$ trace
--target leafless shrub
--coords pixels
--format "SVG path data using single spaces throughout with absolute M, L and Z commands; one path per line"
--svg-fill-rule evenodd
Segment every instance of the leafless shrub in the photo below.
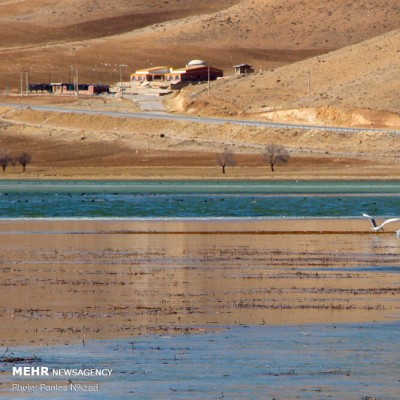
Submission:
M 283 164 L 287 163 L 289 159 L 289 155 L 287 151 L 282 145 L 274 144 L 270 144 L 266 146 L 266 147 L 263 154 L 263 160 L 270 165 L 272 173 L 273 171 L 274 173 L 274 166 L 279 164 Z
M 26 170 L 26 166 L 30 163 L 32 159 L 31 155 L 25 152 L 19 156 L 15 159 L 22 165 L 23 169 L 23 172 L 27 171 Z
M 12 163 L 13 160 L 11 156 L 7 153 L 0 153 L 0 164 L 2 168 L 3 172 L 4 173 L 9 164 Z
M 225 174 L 225 168 L 228 166 L 235 166 L 236 164 L 235 158 L 233 153 L 231 150 L 227 149 L 225 149 L 223 153 L 217 156 L 217 164 L 221 166 L 222 168 L 222 173 Z

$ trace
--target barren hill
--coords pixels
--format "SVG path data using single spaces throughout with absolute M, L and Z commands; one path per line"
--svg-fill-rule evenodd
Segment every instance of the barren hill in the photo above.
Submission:
M 76 0 L 63 1 L 37 0 L 0 0 L 0 91 L 7 86 L 18 86 L 21 72 L 29 72 L 31 81 L 63 80 L 68 80 L 71 68 L 79 68 L 82 79 L 88 81 L 115 81 L 119 77 L 115 65 L 129 65 L 122 70 L 125 80 L 130 72 L 140 67 L 162 64 L 178 66 L 193 58 L 203 58 L 229 72 L 233 63 L 249 62 L 259 69 L 271 68 L 317 55 L 355 43 L 398 28 L 399 24 L 400 6 L 396 0 L 343 0 L 339 1 L 325 0 L 213 0 L 199 2 L 194 0 L 153 0 L 144 2 L 136 0 L 92 0 L 88 1 Z
M 160 65 L 180 66 L 191 59 L 200 58 L 225 69 L 225 78 L 212 83 L 210 94 L 204 85 L 194 85 L 164 103 L 171 111 L 317 123 L 369 126 L 400 127 L 398 95 L 400 84 L 398 73 L 400 54 L 399 4 L 397 0 L 223 0 L 151 0 L 147 1 L 131 0 L 0 0 L 0 94 L 17 93 L 20 85 L 29 75 L 29 82 L 68 81 L 77 69 L 81 81 L 113 83 L 138 68 Z M 265 171 L 257 155 L 269 140 L 281 144 L 290 150 L 292 157 L 286 178 L 334 176 L 345 167 L 344 176 L 375 176 L 399 178 L 397 162 L 400 153 L 397 134 L 389 132 L 362 132 L 347 135 L 331 132 L 224 126 L 214 127 L 195 124 L 131 121 L 115 118 L 90 118 L 80 115 L 67 116 L 56 113 L 34 112 L 27 107 L 20 110 L 4 108 L 0 110 L 0 150 L 12 154 L 28 149 L 33 152 L 32 177 L 101 176 L 189 176 L 188 166 L 201 168 L 193 176 L 219 176 L 219 171 L 214 169 L 215 152 L 231 145 L 241 157 L 237 177 L 264 177 Z M 31 97 L 20 101 L 73 103 L 77 106 L 132 111 L 134 104 L 126 99 L 68 99 L 55 96 Z M 255 67 L 256 73 L 234 79 L 232 64 L 249 63 Z M 16 97 L 4 96 L 5 100 L 16 102 Z
M 226 1 L 222 0 L 210 2 L 198 2 L 191 0 L 173 0 L 167 1 L 155 0 L 151 1 L 125 0 L 110 1 L 104 0 L 91 0 L 87 1 L 77 0 L 60 1 L 56 2 L 43 0 L 2 0 L 0 6 L 2 47 L 8 48 L 12 46 L 39 43 L 46 44 L 61 41 L 87 40 L 98 37 L 105 37 L 110 35 L 122 33 L 151 25 L 156 23 L 218 10 L 224 6 Z
M 194 113 L 202 113 L 249 116 L 275 120 L 303 121 L 303 122 L 369 126 L 400 126 L 398 93 L 400 86 L 400 78 L 398 72 L 398 66 L 400 62 L 400 29 L 378 36 L 378 37 L 319 56 L 271 70 L 267 70 L 236 78 L 232 77 L 213 83 L 210 96 L 205 88 L 188 88 L 169 104 L 178 111 L 188 111 Z
M 161 42 L 197 46 L 223 50 L 225 57 L 230 56 L 230 51 L 246 51 L 258 49 L 264 51 L 264 61 L 260 56 L 259 65 L 266 61 L 292 61 L 310 53 L 325 52 L 336 49 L 371 38 L 399 27 L 400 4 L 392 0 L 379 1 L 371 0 L 352 1 L 346 0 L 337 1 L 325 0 L 293 0 L 289 1 L 275 0 L 245 0 L 218 12 L 191 19 L 169 29 Z M 281 52 L 286 52 L 286 60 L 283 56 Z

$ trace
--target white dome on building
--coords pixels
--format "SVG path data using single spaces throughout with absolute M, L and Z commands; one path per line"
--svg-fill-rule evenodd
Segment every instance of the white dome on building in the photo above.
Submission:
M 195 67 L 202 66 L 207 66 L 207 64 L 204 60 L 194 59 L 196 60 L 192 60 L 187 63 L 186 67 L 193 67 L 197 66 Z

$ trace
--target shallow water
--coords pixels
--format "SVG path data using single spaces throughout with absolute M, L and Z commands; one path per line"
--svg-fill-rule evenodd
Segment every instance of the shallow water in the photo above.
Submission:
M 324 268 L 324 271 L 339 271 L 360 272 L 385 273 L 400 273 L 400 266 L 358 266 L 354 267 L 349 267 L 335 268 L 327 267 L 329 268 Z M 306 268 L 303 270 L 313 270 L 318 271 L 321 269 L 319 268 Z
M 20 291 L 29 296 L 33 281 L 46 288 L 41 272 L 45 268 L 46 278 L 58 284 L 51 286 L 55 298 L 60 298 L 61 282 L 82 281 L 82 272 L 92 273 L 87 265 L 105 266 L 104 281 L 118 283 L 114 277 L 117 261 L 121 280 L 138 280 L 126 266 L 135 267 L 144 279 L 153 264 L 161 278 L 156 282 L 153 275 L 142 288 L 157 291 L 164 287 L 169 294 L 172 287 L 169 282 L 178 282 L 177 291 L 182 294 L 181 283 L 191 282 L 190 293 L 206 294 L 212 283 L 219 284 L 222 279 L 210 274 L 197 281 L 189 278 L 210 258 L 213 273 L 218 272 L 234 286 L 240 276 L 247 281 L 235 293 L 235 301 L 240 295 L 244 305 L 253 290 L 266 288 L 272 292 L 268 306 L 281 296 L 292 308 L 298 305 L 294 300 L 314 297 L 319 306 L 319 291 L 327 305 L 343 304 L 331 294 L 330 288 L 356 292 L 348 309 L 324 311 L 331 322 L 333 313 L 353 313 L 355 318 L 364 311 L 360 294 L 370 300 L 370 285 L 363 290 L 362 284 L 369 275 L 382 285 L 379 300 L 396 302 L 396 298 L 382 290 L 397 290 L 398 281 L 388 283 L 375 273 L 398 274 L 398 239 L 395 235 L 378 237 L 354 235 L 325 236 L 320 244 L 319 236 L 284 235 L 266 237 L 230 235 L 217 240 L 215 236 L 159 235 L 132 236 L 114 233 L 114 226 L 101 234 L 92 220 L 98 218 L 124 219 L 249 218 L 360 217 L 361 212 L 382 216 L 400 215 L 400 182 L 227 182 L 146 182 L 44 182 L 2 181 L 0 185 L 0 217 L 8 227 L 1 230 L 3 252 L 12 252 L 3 269 L 5 275 L 13 268 L 19 268 Z M 392 323 L 267 326 L 236 326 L 196 335 L 160 336 L 138 336 L 122 340 L 86 341 L 85 345 L 14 347 L 0 350 L 0 355 L 13 353 L 12 357 L 39 357 L 40 361 L 28 365 L 55 368 L 113 368 L 111 377 L 83 379 L 73 378 L 74 382 L 99 383 L 99 391 L 94 393 L 70 392 L 63 394 L 54 391 L 31 393 L 11 390 L 11 384 L 67 383 L 67 378 L 50 379 L 12 376 L 12 364 L 1 364 L 0 398 L 93 399 L 262 399 L 361 399 L 368 396 L 383 399 L 397 399 L 399 391 L 399 322 Z M 24 221 L 12 221 L 25 218 L 84 219 L 84 226 L 52 227 L 55 222 L 41 221 L 39 228 Z M 304 322 L 305 310 L 299 308 L 289 314 L 289 307 L 267 311 L 256 303 L 253 310 L 261 324 L 272 313 L 286 313 L 288 319 L 296 313 L 299 321 Z M 323 269 L 308 288 L 303 271 L 315 265 Z M 86 297 L 88 287 L 84 283 L 74 286 L 75 293 L 65 292 L 66 303 L 76 300 L 78 288 Z M 92 297 L 97 305 L 102 297 L 105 306 L 117 291 L 112 287 L 108 293 Z M 397 309 L 375 310 L 389 320 L 398 319 Z M 354 289 L 348 272 L 362 273 L 363 279 Z M 285 283 L 298 272 L 301 281 L 280 288 Z M 243 251 L 234 258 L 238 272 L 232 270 L 232 256 L 240 247 Z M 110 323 L 109 310 L 100 318 L 106 327 Z M 18 308 L 13 298 L 8 296 L 8 309 Z M 171 276 L 171 266 L 183 275 Z M 93 230 L 93 235 L 70 234 Z M 68 270 L 76 264 L 77 277 Z M 72 318 L 72 327 L 83 323 Z M 271 274 L 276 267 L 277 273 L 273 282 Z M 296 272 L 293 259 L 300 263 Z M 255 270 L 258 264 L 265 276 Z M 329 271 L 340 271 L 337 275 L 329 275 Z M 126 288 L 127 299 L 133 290 Z M 227 291 L 227 285 L 215 289 Z M 246 222 L 240 230 L 249 228 Z M 44 235 L 29 235 L 37 231 Z
M 63 394 L 48 392 L 25 393 L 11 389 L 12 384 L 67 384 L 68 379 L 12 376 L 12 364 L 2 364 L 4 386 L 0 386 L 0 396 L 16 396 L 26 398 L 76 399 L 99 398 L 125 399 L 130 398 L 147 400 L 160 399 L 277 399 L 360 399 L 368 396 L 383 399 L 397 399 L 399 391 L 399 375 L 400 323 L 319 325 L 226 327 L 216 331 L 195 335 L 161 336 L 145 336 L 122 340 L 92 341 L 80 345 L 48 347 L 23 347 L 13 350 L 15 357 L 39 357 L 40 361 L 32 362 L 30 366 L 45 366 L 52 370 L 62 368 L 82 368 L 114 369 L 110 377 L 72 378 L 73 382 L 99 384 L 99 391 L 94 393 L 74 392 Z
M 400 182 L 394 181 L 383 182 L 369 181 L 275 181 L 271 182 L 253 181 L 100 181 L 1 181 L 0 186 L 0 218 L 188 218 L 231 218 L 300 217 L 350 217 L 359 216 L 364 212 L 377 216 L 400 215 Z
M 10 191 L 29 192 L 36 191 L 59 192 L 79 192 L 83 190 L 87 193 L 105 192 L 136 193 L 168 194 L 173 193 L 211 193 L 215 194 L 222 193 L 239 193 L 243 194 L 252 193 L 290 194 L 297 193 L 323 194 L 330 193 L 379 193 L 387 193 L 400 194 L 400 181 L 381 181 L 365 180 L 361 181 L 307 180 L 246 181 L 240 180 L 214 180 L 210 181 L 204 180 L 199 181 L 193 180 L 151 180 L 119 181 L 49 180 L 26 181 L 22 180 L 0 180 L 0 192 Z

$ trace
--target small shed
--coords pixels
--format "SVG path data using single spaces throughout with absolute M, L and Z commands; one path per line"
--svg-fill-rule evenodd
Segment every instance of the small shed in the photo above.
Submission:
M 29 86 L 29 91 L 38 93 L 39 92 L 43 93 L 45 92 L 50 93 L 51 91 L 51 85 L 47 83 L 30 83 Z
M 233 67 L 235 72 L 235 76 L 244 75 L 252 73 L 254 73 L 254 70 L 252 66 L 248 64 L 240 64 L 238 65 L 234 65 Z
M 82 84 L 76 85 L 76 83 L 50 83 L 51 90 L 49 91 L 55 94 L 68 95 L 90 95 L 88 96 L 104 93 L 109 93 L 109 85 L 95 84 Z

